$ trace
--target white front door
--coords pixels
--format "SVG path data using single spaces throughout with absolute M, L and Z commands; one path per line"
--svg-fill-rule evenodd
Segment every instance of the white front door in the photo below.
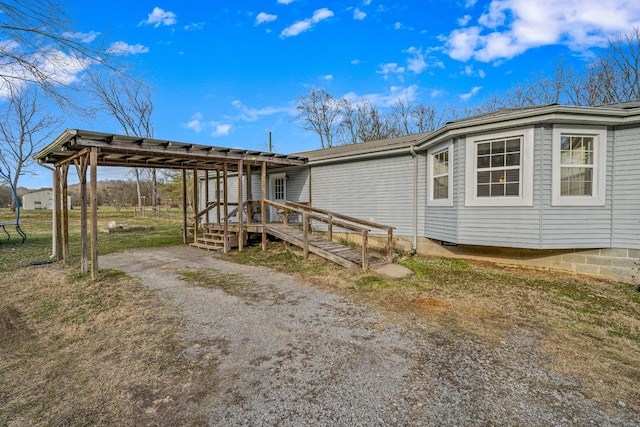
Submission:
M 277 174 L 271 174 L 269 177 L 269 200 L 278 203 L 282 204 L 286 199 L 286 173 L 279 173 Z M 279 209 L 274 209 L 272 206 L 269 212 L 270 216 L 270 221 L 282 221 L 281 215 L 282 214 L 278 215 Z

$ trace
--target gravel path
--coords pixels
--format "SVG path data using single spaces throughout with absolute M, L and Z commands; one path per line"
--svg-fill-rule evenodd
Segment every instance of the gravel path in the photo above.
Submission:
M 101 267 L 121 270 L 140 280 L 180 309 L 193 344 L 188 351 L 216 359 L 217 382 L 199 408 L 199 417 L 208 420 L 209 425 L 293 426 L 480 425 L 614 425 L 631 426 L 640 425 L 640 416 L 622 407 L 615 413 L 605 413 L 580 393 L 580 384 L 541 367 L 543 357 L 536 349 L 536 334 L 523 329 L 497 345 L 465 338 L 455 337 L 434 328 L 428 329 L 409 318 L 401 325 L 392 323 L 369 307 L 313 287 L 267 268 L 240 265 L 220 260 L 210 253 L 190 248 L 175 247 L 127 251 L 100 257 Z M 180 280 L 181 272 L 192 269 L 243 275 L 251 286 L 244 286 L 242 296 L 233 296 L 220 290 L 189 286 Z

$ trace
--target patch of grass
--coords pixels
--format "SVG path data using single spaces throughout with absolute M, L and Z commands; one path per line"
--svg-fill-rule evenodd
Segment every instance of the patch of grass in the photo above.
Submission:
M 356 285 L 361 288 L 373 291 L 375 290 L 386 289 L 390 288 L 392 285 L 390 282 L 377 276 L 365 276 L 360 278 L 356 281 Z
M 181 280 L 193 286 L 197 286 L 209 289 L 219 289 L 229 295 L 243 298 L 251 294 L 250 287 L 256 283 L 239 274 L 229 274 L 216 270 L 207 269 L 209 270 L 189 270 L 181 273 Z

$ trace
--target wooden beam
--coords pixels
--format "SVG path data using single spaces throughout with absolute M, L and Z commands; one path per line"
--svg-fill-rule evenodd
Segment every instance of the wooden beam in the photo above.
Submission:
M 251 171 L 251 164 L 246 164 L 246 194 L 247 201 L 250 202 L 253 200 L 252 194 Z M 253 206 L 249 203 L 247 206 L 247 215 L 246 220 L 247 224 L 251 224 L 253 211 Z
M 228 176 L 227 163 L 225 162 L 223 166 L 223 178 L 224 191 L 223 189 L 224 217 L 223 231 L 224 239 L 223 252 L 228 254 L 229 250 L 229 240 L 228 217 L 228 186 L 227 184 L 228 180 Z
M 217 222 L 218 226 L 221 222 L 221 214 L 220 191 L 221 187 L 220 174 L 220 170 L 216 170 L 216 202 L 218 202 L 216 208 L 216 214 Z
M 205 170 L 205 174 L 204 199 L 204 206 L 205 208 L 209 206 L 209 170 Z M 210 221 L 210 217 L 209 210 L 206 214 L 205 222 L 208 224 Z
M 284 156 L 267 155 L 259 153 L 255 154 L 246 153 L 242 151 L 237 152 L 202 146 L 199 150 L 194 145 L 195 151 L 184 145 L 175 146 L 135 145 L 122 141 L 114 140 L 110 142 L 87 138 L 77 137 L 73 141 L 73 145 L 79 147 L 94 147 L 103 148 L 105 153 L 123 154 L 175 158 L 184 160 L 205 161 L 211 162 L 216 160 L 233 162 L 241 160 L 256 162 L 266 161 L 277 166 L 300 166 L 305 164 L 305 161 L 298 158 L 288 158 Z
M 69 248 L 69 217 L 68 194 L 68 175 L 69 163 L 64 163 L 61 168 L 62 176 L 61 175 L 62 189 L 62 204 L 63 226 L 63 261 L 65 264 L 70 261 Z
M 262 250 L 265 251 L 267 246 L 266 225 L 266 205 L 265 201 L 266 197 L 266 172 L 267 168 L 265 162 L 263 162 L 261 168 L 261 199 L 260 203 L 261 211 L 262 235 Z
M 183 225 L 182 229 L 183 239 L 183 244 L 187 244 L 188 231 L 187 228 L 187 174 L 186 170 L 182 170 L 182 207 Z
M 88 200 L 87 193 L 87 168 L 89 160 L 89 155 L 87 152 L 85 156 L 77 158 L 74 161 L 78 175 L 80 187 L 80 198 L 81 220 L 81 270 L 83 274 L 89 273 L 89 253 L 87 219 L 87 204 Z
M 238 219 L 238 251 L 242 253 L 243 247 L 243 236 L 244 232 L 243 227 L 243 198 L 242 194 L 243 188 L 243 164 L 241 160 L 238 163 Z
M 193 202 L 192 200 L 194 214 L 193 217 L 193 242 L 197 244 L 198 234 L 198 220 L 197 213 L 199 209 L 199 205 L 198 182 L 198 169 L 194 167 L 193 172 Z
M 55 201 L 56 223 L 55 225 L 56 229 L 56 237 L 55 241 L 56 251 L 56 260 L 61 261 L 63 258 L 63 248 L 62 225 L 63 220 L 62 217 L 62 193 L 61 170 L 61 166 L 56 164 L 55 169 L 55 183 L 54 183 L 56 191 L 55 194 Z
M 97 201 L 97 174 L 98 152 L 98 148 L 92 147 L 90 153 L 90 158 L 89 162 L 90 166 L 91 182 L 90 200 L 91 208 L 91 275 L 94 280 L 98 278 L 99 267 L 98 264 L 98 221 L 97 212 L 98 208 Z

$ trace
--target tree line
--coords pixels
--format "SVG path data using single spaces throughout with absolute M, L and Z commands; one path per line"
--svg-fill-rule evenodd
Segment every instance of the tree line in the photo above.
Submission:
M 388 110 L 383 110 L 367 100 L 357 101 L 347 98 L 337 98 L 322 88 L 313 88 L 310 93 L 298 97 L 296 120 L 301 124 L 302 129 L 316 133 L 319 138 L 321 148 L 329 148 L 335 145 L 351 144 L 396 137 L 435 130 L 447 122 L 501 109 L 550 104 L 559 104 L 581 106 L 594 106 L 640 100 L 640 29 L 636 27 L 628 33 L 609 40 L 607 48 L 597 54 L 582 67 L 568 66 L 564 60 L 560 60 L 552 76 L 533 73 L 531 78 L 502 93 L 494 93 L 476 106 L 452 105 L 438 110 L 433 106 L 413 102 L 405 98 L 397 98 Z

